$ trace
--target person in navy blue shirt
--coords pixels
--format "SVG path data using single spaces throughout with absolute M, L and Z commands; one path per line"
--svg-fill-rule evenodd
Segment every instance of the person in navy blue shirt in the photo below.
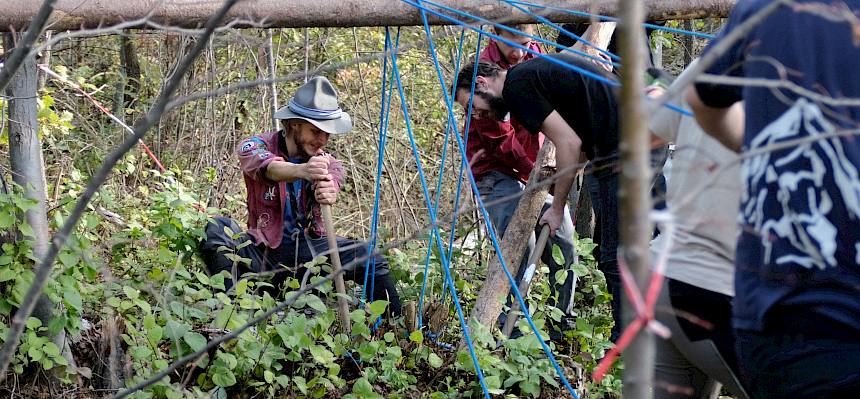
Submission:
M 733 317 L 740 368 L 753 397 L 848 397 L 860 392 L 860 223 L 860 143 L 849 133 L 860 126 L 860 43 L 855 24 L 860 7 L 859 0 L 845 0 L 838 5 L 796 0 L 794 5 L 782 5 L 708 67 L 705 75 L 686 95 L 702 128 L 729 148 L 743 153 L 741 167 L 740 235 L 737 248 Z M 772 2 L 768 0 L 739 1 L 721 35 L 704 52 L 714 52 L 727 33 Z M 726 75 L 737 79 L 730 85 L 713 80 L 713 75 Z M 765 87 L 762 82 L 782 82 L 781 88 Z M 746 107 L 730 107 L 741 100 Z

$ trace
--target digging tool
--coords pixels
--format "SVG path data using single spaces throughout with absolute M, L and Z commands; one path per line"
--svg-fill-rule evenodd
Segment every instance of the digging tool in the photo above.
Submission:
M 326 231 L 332 267 L 332 273 L 339 271 L 342 267 L 339 255 L 336 232 L 334 226 L 332 214 L 330 205 L 322 204 L 320 208 Z M 338 295 L 338 314 L 343 326 L 343 332 L 348 335 L 351 333 L 351 326 L 349 312 L 349 308 L 345 291 L 345 285 L 342 273 L 334 277 L 335 288 Z
M 521 295 L 525 300 L 533 278 L 536 272 L 537 261 L 539 260 L 542 253 L 547 242 L 550 231 L 548 225 L 543 225 L 536 243 L 535 247 L 530 256 L 522 281 L 518 283 L 518 288 Z M 514 300 L 507 318 L 502 330 L 503 334 L 509 338 L 517 323 L 520 309 L 519 301 Z

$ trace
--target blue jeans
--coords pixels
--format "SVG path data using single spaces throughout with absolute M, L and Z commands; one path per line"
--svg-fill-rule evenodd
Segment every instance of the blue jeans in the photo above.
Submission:
M 563 223 L 553 236 L 551 236 L 541 256 L 541 261 L 550 268 L 549 281 L 558 297 L 550 302 L 565 314 L 571 314 L 573 291 L 575 287 L 576 277 L 571 272 L 562 284 L 556 284 L 555 272 L 564 269 L 569 270 L 570 265 L 574 261 L 575 251 L 573 239 L 574 229 L 568 207 L 565 207 Z M 521 193 L 525 187 L 519 180 L 499 172 L 492 172 L 480 178 L 478 186 L 482 199 L 486 203 Z M 520 197 L 516 197 L 510 200 L 495 204 L 488 204 L 486 208 L 497 235 L 501 238 L 509 223 L 516 209 Z M 526 269 L 529 256 L 534 250 L 536 235 L 540 230 L 540 226 L 535 226 L 535 232 L 529 238 L 528 249 L 522 259 L 516 278 L 518 284 L 523 278 Z M 552 251 L 553 245 L 558 245 L 564 257 L 564 264 L 559 264 L 552 258 Z M 549 208 L 554 198 L 548 194 L 541 215 Z M 507 306 L 512 305 L 513 288 L 508 295 Z M 500 324 L 504 323 L 505 317 L 503 313 L 500 317 Z

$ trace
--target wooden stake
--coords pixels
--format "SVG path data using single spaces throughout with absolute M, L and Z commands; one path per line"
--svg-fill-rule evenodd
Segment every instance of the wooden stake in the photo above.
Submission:
M 332 273 L 339 271 L 342 267 L 339 255 L 336 232 L 334 226 L 330 205 L 322 204 L 321 209 L 322 216 L 325 226 L 329 249 L 330 253 L 329 257 L 333 268 Z M 342 324 L 344 333 L 348 335 L 351 333 L 351 326 L 349 314 L 349 306 L 346 298 L 344 278 L 342 274 L 338 274 L 333 278 L 338 296 L 338 314 Z

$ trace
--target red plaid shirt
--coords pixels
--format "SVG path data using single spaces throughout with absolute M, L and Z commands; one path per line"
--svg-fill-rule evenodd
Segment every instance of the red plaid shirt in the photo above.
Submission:
M 466 146 L 467 157 L 470 161 L 479 150 L 484 149 L 484 154 L 471 165 L 472 172 L 476 180 L 493 171 L 497 171 L 526 182 L 530 173 L 534 166 L 538 152 L 544 140 L 544 134 L 534 135 L 520 125 L 513 119 L 504 122 L 487 119 L 472 119 L 469 124 L 468 139 Z M 481 61 L 493 62 L 506 69 L 511 67 L 501 54 L 495 41 L 491 39 L 488 45 L 482 52 L 479 57 Z M 543 53 L 537 43 L 532 43 L 530 48 L 536 52 Z M 526 52 L 525 60 L 537 57 L 533 54 Z

